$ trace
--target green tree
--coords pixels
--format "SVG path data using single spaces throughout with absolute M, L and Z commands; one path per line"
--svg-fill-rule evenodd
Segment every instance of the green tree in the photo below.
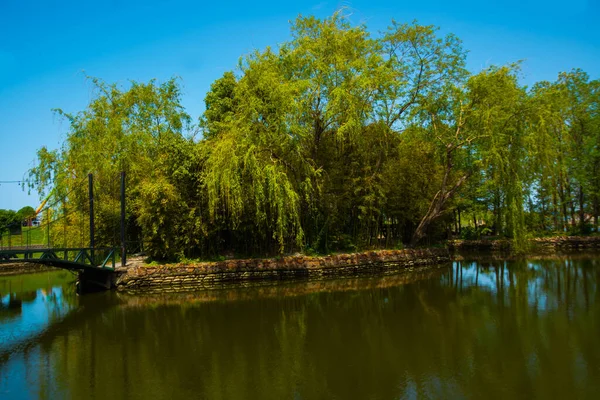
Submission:
M 538 196 L 540 200 L 542 217 L 549 214 L 553 228 L 562 231 L 569 229 L 574 230 L 578 220 L 578 231 L 583 232 L 592 214 L 596 227 L 598 216 L 598 173 L 600 166 L 600 158 L 598 154 L 599 138 L 598 133 L 599 119 L 598 106 L 599 102 L 598 81 L 590 81 L 588 75 L 579 69 L 568 73 L 560 73 L 557 82 L 541 82 L 535 85 L 532 91 L 532 101 L 535 111 L 534 128 L 538 139 L 534 143 L 538 176 Z
M 20 222 L 16 212 L 13 210 L 0 209 L 0 234 L 8 231 L 10 227 L 15 224 Z
M 118 181 L 121 170 L 127 173 L 127 217 L 132 238 L 139 240 L 142 231 L 156 229 L 143 223 L 152 220 L 140 214 L 139 199 L 144 184 L 150 184 L 155 177 L 156 167 L 173 142 L 191 140 L 183 136 L 190 131 L 190 120 L 180 103 L 180 89 L 176 80 L 172 79 L 160 85 L 153 81 L 145 84 L 133 82 L 126 91 L 114 84 L 110 85 L 92 77 L 96 95 L 86 110 L 73 115 L 59 110 L 55 111 L 68 120 L 70 126 L 66 141 L 61 149 L 52 151 L 42 148 L 38 153 L 39 164 L 30 171 L 30 182 L 38 187 L 41 197 L 53 187 L 51 203 L 56 205 L 56 215 L 63 219 L 63 224 L 54 224 L 59 229 L 65 229 L 71 241 L 84 244 L 87 239 L 78 234 L 84 232 L 88 213 L 87 188 L 87 174 L 94 173 L 94 179 L 97 243 L 107 245 L 115 243 L 115 230 L 118 223 L 119 203 Z
M 230 120 L 234 117 L 238 101 L 235 96 L 235 89 L 237 85 L 237 81 L 233 72 L 226 72 L 223 76 L 212 83 L 210 89 L 205 98 L 205 111 L 201 120 L 201 126 L 204 130 L 204 137 L 208 139 L 212 137 L 227 127 L 227 124 L 233 122 Z
M 35 210 L 33 207 L 29 206 L 25 206 L 20 209 L 17 213 L 18 218 L 22 221 L 32 217 L 35 216 Z
M 291 25 L 291 39 L 275 48 L 259 49 L 241 59 L 238 70 L 226 73 L 212 84 L 205 98 L 205 110 L 196 128 L 180 102 L 181 91 L 176 78 L 165 82 L 132 83 L 125 88 L 92 78 L 96 94 L 87 109 L 74 114 L 56 111 L 70 122 L 67 138 L 61 150 L 39 149 L 39 164 L 31 172 L 31 183 L 43 196 L 52 190 L 53 220 L 65 220 L 61 226 L 70 242 L 84 244 L 88 207 L 86 181 L 88 173 L 94 173 L 98 244 L 113 244 L 119 217 L 118 173 L 127 172 L 128 238 L 145 241 L 151 256 L 172 259 L 197 256 L 274 254 L 301 250 L 325 252 L 428 242 L 443 239 L 451 230 L 460 231 L 461 222 L 476 228 L 480 221 L 498 235 L 513 238 L 521 249 L 528 234 L 550 230 L 585 232 L 592 218 L 597 227 L 600 192 L 600 150 L 599 83 L 580 70 L 560 74 L 556 82 L 540 82 L 528 90 L 519 83 L 519 65 L 492 67 L 472 75 L 465 70 L 466 54 L 458 37 L 442 34 L 433 26 L 393 23 L 383 34 L 371 34 L 364 25 L 353 26 L 341 11 L 328 18 L 298 17 Z
M 480 181 L 487 185 L 489 191 L 496 194 L 493 205 L 497 217 L 495 223 L 499 231 L 502 225 L 501 213 L 505 212 L 509 236 L 519 240 L 524 236 L 523 211 L 523 190 L 527 185 L 524 166 L 526 149 L 526 112 L 525 108 L 526 92 L 518 84 L 516 74 L 518 70 L 516 66 L 490 68 L 470 77 L 465 86 L 450 88 L 444 94 L 431 101 L 423 108 L 421 124 L 429 129 L 423 129 L 423 134 L 437 143 L 444 172 L 437 191 L 427 211 L 413 235 L 411 242 L 414 246 L 424 237 L 430 224 L 448 211 L 446 206 L 473 174 L 479 174 Z

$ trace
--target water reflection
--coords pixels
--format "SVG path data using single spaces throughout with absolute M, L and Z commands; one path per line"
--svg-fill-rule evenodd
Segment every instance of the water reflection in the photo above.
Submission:
M 0 353 L 15 351 L 19 345 L 25 344 L 68 314 L 75 306 L 75 297 L 70 287 L 74 277 L 69 273 L 64 271 L 52 271 L 39 273 L 7 276 L 0 276 Z
M 134 296 L 109 293 L 81 298 L 82 303 L 61 323 L 62 327 L 41 337 L 24 351 L 14 352 L 0 361 L 0 398 L 203 398 L 310 399 L 491 398 L 593 398 L 600 389 L 600 346 L 596 345 L 600 326 L 600 259 L 584 259 L 457 262 L 449 267 L 425 273 L 413 283 L 397 276 L 379 278 L 303 283 L 261 288 L 195 293 Z

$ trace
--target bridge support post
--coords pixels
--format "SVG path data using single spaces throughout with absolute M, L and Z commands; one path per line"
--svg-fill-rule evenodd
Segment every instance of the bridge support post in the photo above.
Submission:
M 118 273 L 114 271 L 89 268 L 79 272 L 78 277 L 78 290 L 80 294 L 95 292 L 106 290 L 110 290 L 116 287 L 116 282 L 118 275 Z
M 47 210 L 46 211 L 46 218 L 45 216 L 46 223 L 47 243 L 47 247 L 50 248 L 50 213 L 49 209 Z
M 124 170 L 121 173 L 121 183 L 120 187 L 121 191 L 120 195 L 121 203 L 121 216 L 120 214 L 121 222 L 120 220 L 121 228 L 121 265 L 123 268 L 126 264 L 126 244 L 125 235 L 126 237 L 125 226 L 126 213 L 125 204 L 125 178 L 126 176 Z
M 94 203 L 93 180 L 93 174 L 88 174 L 89 198 L 89 217 L 90 225 L 89 223 L 90 236 L 91 259 L 94 260 L 94 248 L 95 244 L 94 235 Z

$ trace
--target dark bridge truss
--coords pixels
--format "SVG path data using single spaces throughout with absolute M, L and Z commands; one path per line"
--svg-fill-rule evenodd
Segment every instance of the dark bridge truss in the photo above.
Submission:
M 55 248 L 37 247 L 17 248 L 13 247 L 9 249 L 0 249 L 0 263 L 28 262 L 48 265 L 71 270 L 96 269 L 114 271 L 116 264 L 116 258 L 120 249 L 108 247 L 106 248 Z

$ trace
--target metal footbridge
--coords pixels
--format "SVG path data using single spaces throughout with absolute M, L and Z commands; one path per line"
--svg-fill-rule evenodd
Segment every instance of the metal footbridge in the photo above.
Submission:
M 114 271 L 116 267 L 121 265 L 120 261 L 117 265 L 116 259 L 119 249 L 110 247 L 94 248 L 90 247 L 82 248 L 60 248 L 46 247 L 42 245 L 34 246 L 17 246 L 4 248 L 0 248 L 0 263 L 6 263 L 23 262 L 43 264 L 70 270 L 95 269 L 108 269 Z
M 120 177 L 120 243 L 115 246 L 96 246 L 95 239 L 94 192 L 93 174 L 88 175 L 89 207 L 86 211 L 89 217 L 89 245 L 79 247 L 73 246 L 56 246 L 51 244 L 50 223 L 50 218 L 37 234 L 45 244 L 31 244 L 29 232 L 34 229 L 26 230 L 26 237 L 13 235 L 9 232 L 6 241 L 3 236 L 0 242 L 0 269 L 2 264 L 22 262 L 41 264 L 78 272 L 80 288 L 110 289 L 115 285 L 117 268 L 126 265 L 125 218 L 125 173 L 121 172 Z M 54 242 L 66 243 L 66 226 L 63 238 L 54 234 Z M 14 243 L 18 238 L 20 243 Z M 12 243 L 10 238 L 14 238 Z

